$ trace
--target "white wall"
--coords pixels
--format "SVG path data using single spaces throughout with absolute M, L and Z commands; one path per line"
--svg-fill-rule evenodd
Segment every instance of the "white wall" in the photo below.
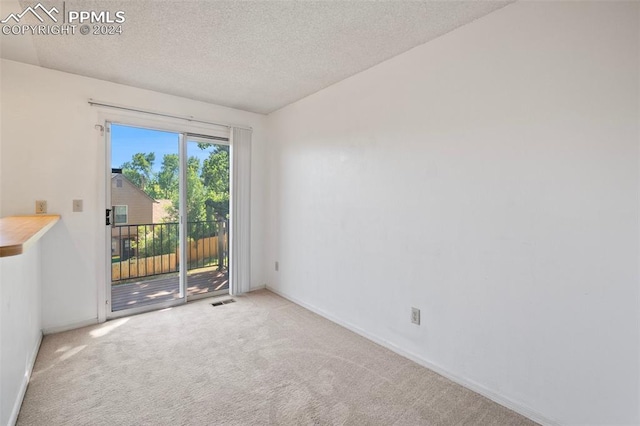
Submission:
M 42 336 L 41 329 L 41 243 L 49 237 L 45 236 L 21 255 L 0 258 L 0 425 L 11 425 L 15 422 Z
M 98 111 L 87 104 L 89 98 L 140 108 L 214 121 L 253 126 L 252 168 L 252 287 L 264 285 L 262 258 L 264 228 L 262 214 L 264 202 L 265 147 L 264 116 L 88 78 L 9 61 L 1 60 L 1 143 L 2 155 L 0 191 L 2 195 L 1 216 L 33 213 L 35 199 L 47 199 L 49 212 L 62 214 L 62 221 L 51 230 L 49 237 L 43 244 L 43 273 L 49 278 L 43 289 L 43 326 L 45 330 L 54 330 L 93 321 L 97 319 L 97 271 L 104 270 L 104 189 L 102 185 L 105 167 L 104 148 L 94 127 L 98 122 Z M 72 199 L 84 199 L 84 213 L 72 213 Z
M 398 350 L 544 422 L 568 424 L 639 424 L 639 289 L 638 280 L 639 4 L 618 2 L 518 2 L 269 115 L 268 127 L 271 155 L 269 258 L 269 287 Z M 422 309 L 422 326 L 410 324 L 410 306 Z M 274 261 L 280 261 L 280 272 L 274 272 Z

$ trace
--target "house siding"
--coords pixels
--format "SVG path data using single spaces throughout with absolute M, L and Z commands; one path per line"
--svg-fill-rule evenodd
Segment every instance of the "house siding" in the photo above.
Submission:
M 128 212 L 127 225 L 142 224 L 148 224 L 153 222 L 153 205 L 156 203 L 127 179 L 120 175 L 117 175 L 111 179 L 111 202 L 112 206 L 120 205 L 124 205 L 128 206 Z M 117 187 L 117 181 L 122 181 L 122 187 Z
M 136 255 L 136 249 L 133 248 L 138 235 L 138 228 L 134 225 L 153 223 L 153 216 L 154 206 L 158 203 L 150 197 L 121 174 L 115 174 L 111 180 L 111 201 L 112 207 L 122 205 L 127 206 L 127 222 L 118 224 L 112 228 L 112 248 L 111 252 L 112 256 L 122 256 L 123 260 Z M 112 213 L 112 221 L 115 222 L 115 212 Z M 118 186 L 120 182 L 122 186 Z

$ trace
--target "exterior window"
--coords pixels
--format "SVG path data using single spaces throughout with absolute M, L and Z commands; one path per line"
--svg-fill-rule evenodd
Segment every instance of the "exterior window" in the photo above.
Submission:
M 117 205 L 115 206 L 114 207 L 114 222 L 116 225 L 123 224 L 127 224 L 128 220 L 128 206 L 126 205 Z

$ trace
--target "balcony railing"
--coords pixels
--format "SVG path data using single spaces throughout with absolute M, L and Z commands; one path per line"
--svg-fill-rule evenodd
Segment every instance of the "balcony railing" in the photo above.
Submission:
M 181 263 L 179 248 L 179 224 L 176 222 L 160 223 L 125 225 L 117 225 L 112 227 L 112 283 L 170 273 L 178 271 Z M 228 268 L 228 220 L 219 221 L 196 221 L 187 223 L 186 265 L 188 270 L 215 266 L 219 269 Z

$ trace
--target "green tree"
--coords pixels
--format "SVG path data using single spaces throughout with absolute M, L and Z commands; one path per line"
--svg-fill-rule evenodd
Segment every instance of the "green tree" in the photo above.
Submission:
M 205 196 L 203 183 L 200 178 L 200 170 L 201 166 L 200 161 L 197 157 L 192 156 L 187 159 L 187 172 L 186 176 L 187 190 L 187 215 L 188 221 L 192 222 L 205 220 L 205 211 L 204 207 Z
M 206 220 L 205 209 L 205 193 L 203 184 L 200 178 L 200 171 L 201 167 L 200 160 L 194 156 L 190 156 L 187 161 L 186 179 L 187 187 L 187 222 L 194 222 Z M 179 215 L 179 196 L 177 192 L 171 197 L 172 205 L 168 212 L 172 221 L 178 221 Z
M 229 192 L 230 188 L 229 181 L 229 146 L 223 145 L 212 145 L 212 150 L 208 158 L 204 160 L 201 177 L 206 193 L 206 200 L 205 202 L 207 209 L 206 215 L 208 220 L 214 220 L 214 218 L 226 218 L 229 213 Z
M 155 256 L 165 254 L 171 254 L 176 253 L 178 246 L 179 225 L 176 223 L 168 223 L 151 226 L 138 226 L 138 233 L 139 239 L 134 245 L 137 250 L 137 256 L 141 258 Z
M 159 197 L 166 199 L 176 199 L 179 191 L 179 156 L 176 154 L 166 154 L 163 158 L 162 166 L 157 176 L 157 180 L 159 188 Z
M 142 153 L 137 153 L 133 155 L 131 161 L 126 162 L 121 165 L 124 175 L 133 183 L 152 197 L 155 196 L 152 168 L 155 160 L 155 153 L 151 152 L 146 154 Z
M 186 175 L 187 223 L 187 236 L 189 240 L 196 241 L 207 237 L 219 235 L 218 220 L 228 218 L 229 211 L 230 167 L 230 151 L 228 146 L 222 145 L 199 143 L 197 147 L 208 152 L 208 156 L 202 163 L 198 156 L 192 156 L 187 159 Z M 140 153 L 133 155 L 132 160 L 122 165 L 124 175 L 155 199 L 163 198 L 171 200 L 171 205 L 168 209 L 169 216 L 164 224 L 151 227 L 139 226 L 139 238 L 135 245 L 139 256 L 143 257 L 174 253 L 178 244 L 179 212 L 180 205 L 179 190 L 179 180 L 180 162 L 178 154 L 168 154 L 163 156 L 161 168 L 157 173 L 153 173 L 154 153 L 147 154 Z M 221 266 L 225 259 L 217 259 Z
M 229 195 L 230 183 L 229 179 L 230 159 L 229 146 L 204 143 L 198 143 L 198 148 L 209 151 L 209 155 L 202 163 L 197 156 L 190 156 L 187 161 L 186 176 L 187 220 L 188 224 L 204 221 L 212 222 L 229 216 Z M 131 160 L 122 164 L 123 174 L 132 182 L 154 199 L 162 198 L 171 200 L 171 205 L 168 209 L 168 222 L 179 222 L 179 178 L 180 162 L 178 154 L 167 154 L 163 156 L 161 168 L 157 173 L 152 172 L 156 153 L 137 153 L 132 156 Z M 161 245 L 157 239 L 156 232 L 149 232 L 144 243 L 140 240 L 138 249 L 140 253 L 151 255 L 151 251 L 158 250 L 163 253 L 175 244 L 173 234 L 163 236 Z M 193 239 L 214 235 L 218 232 L 214 223 L 201 224 L 188 226 L 188 236 Z

